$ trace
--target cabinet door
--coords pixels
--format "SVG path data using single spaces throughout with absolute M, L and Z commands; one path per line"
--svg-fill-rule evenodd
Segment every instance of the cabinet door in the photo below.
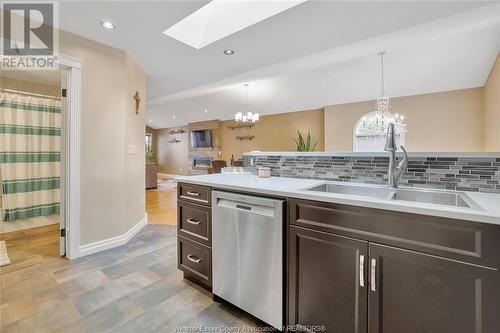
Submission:
M 499 313 L 499 278 L 498 271 L 416 252 L 370 243 L 369 247 L 370 259 L 368 268 L 370 273 L 369 308 L 369 333 L 500 333 Z
M 313 326 L 322 325 L 326 326 L 326 332 L 345 333 L 359 333 L 366 332 L 367 310 L 367 271 L 365 267 L 368 260 L 367 255 L 367 242 L 291 226 L 289 236 L 290 257 L 289 255 L 288 325 Z

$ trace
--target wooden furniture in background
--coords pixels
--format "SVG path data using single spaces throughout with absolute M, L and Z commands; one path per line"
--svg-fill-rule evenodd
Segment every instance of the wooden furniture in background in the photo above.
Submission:
M 224 160 L 214 160 L 212 161 L 213 173 L 221 173 L 222 168 L 226 167 L 227 166 L 227 162 Z
M 232 164 L 232 166 L 237 167 L 243 167 L 243 160 L 234 160 Z
M 146 185 L 146 189 L 153 189 L 157 188 L 157 178 L 158 168 L 156 164 L 146 164 L 146 177 L 145 181 Z

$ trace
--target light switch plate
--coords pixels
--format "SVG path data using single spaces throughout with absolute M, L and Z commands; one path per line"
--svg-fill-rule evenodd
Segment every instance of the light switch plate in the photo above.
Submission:
M 131 155 L 135 155 L 136 153 L 136 145 L 131 144 L 129 145 L 128 146 L 128 154 Z

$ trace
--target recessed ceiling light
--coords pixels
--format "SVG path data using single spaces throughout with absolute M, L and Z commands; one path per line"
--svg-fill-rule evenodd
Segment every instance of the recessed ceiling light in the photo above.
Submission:
M 101 21 L 100 23 L 102 26 L 103 27 L 107 29 L 114 29 L 115 27 L 116 26 L 112 23 L 108 21 Z
M 230 49 L 226 49 L 225 51 L 224 49 L 224 54 L 227 55 L 234 55 L 235 51 Z
M 307 0 L 267 1 L 239 1 L 213 0 L 208 3 L 172 26 L 162 33 L 192 47 L 198 49 L 244 29 L 275 15 L 300 4 Z
M 206 113 L 208 113 L 208 110 L 206 109 L 203 111 Z
M 174 115 L 171 117 L 174 119 L 177 117 Z

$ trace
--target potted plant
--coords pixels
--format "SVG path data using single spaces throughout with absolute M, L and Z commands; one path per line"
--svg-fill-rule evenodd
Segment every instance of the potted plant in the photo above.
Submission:
M 157 166 L 155 162 L 155 154 L 152 145 L 146 144 L 145 147 L 146 175 L 146 189 L 153 189 L 157 188 L 157 176 L 158 170 Z
M 293 139 L 295 142 L 297 146 L 297 151 L 301 152 L 305 152 L 314 151 L 318 143 L 318 141 L 316 141 L 313 145 L 312 142 L 311 136 L 310 132 L 309 128 L 307 136 L 304 140 L 304 137 L 301 132 L 297 129 L 297 139 Z
M 151 145 L 146 144 L 145 147 L 145 156 L 146 164 L 155 164 L 155 154 L 153 149 Z

